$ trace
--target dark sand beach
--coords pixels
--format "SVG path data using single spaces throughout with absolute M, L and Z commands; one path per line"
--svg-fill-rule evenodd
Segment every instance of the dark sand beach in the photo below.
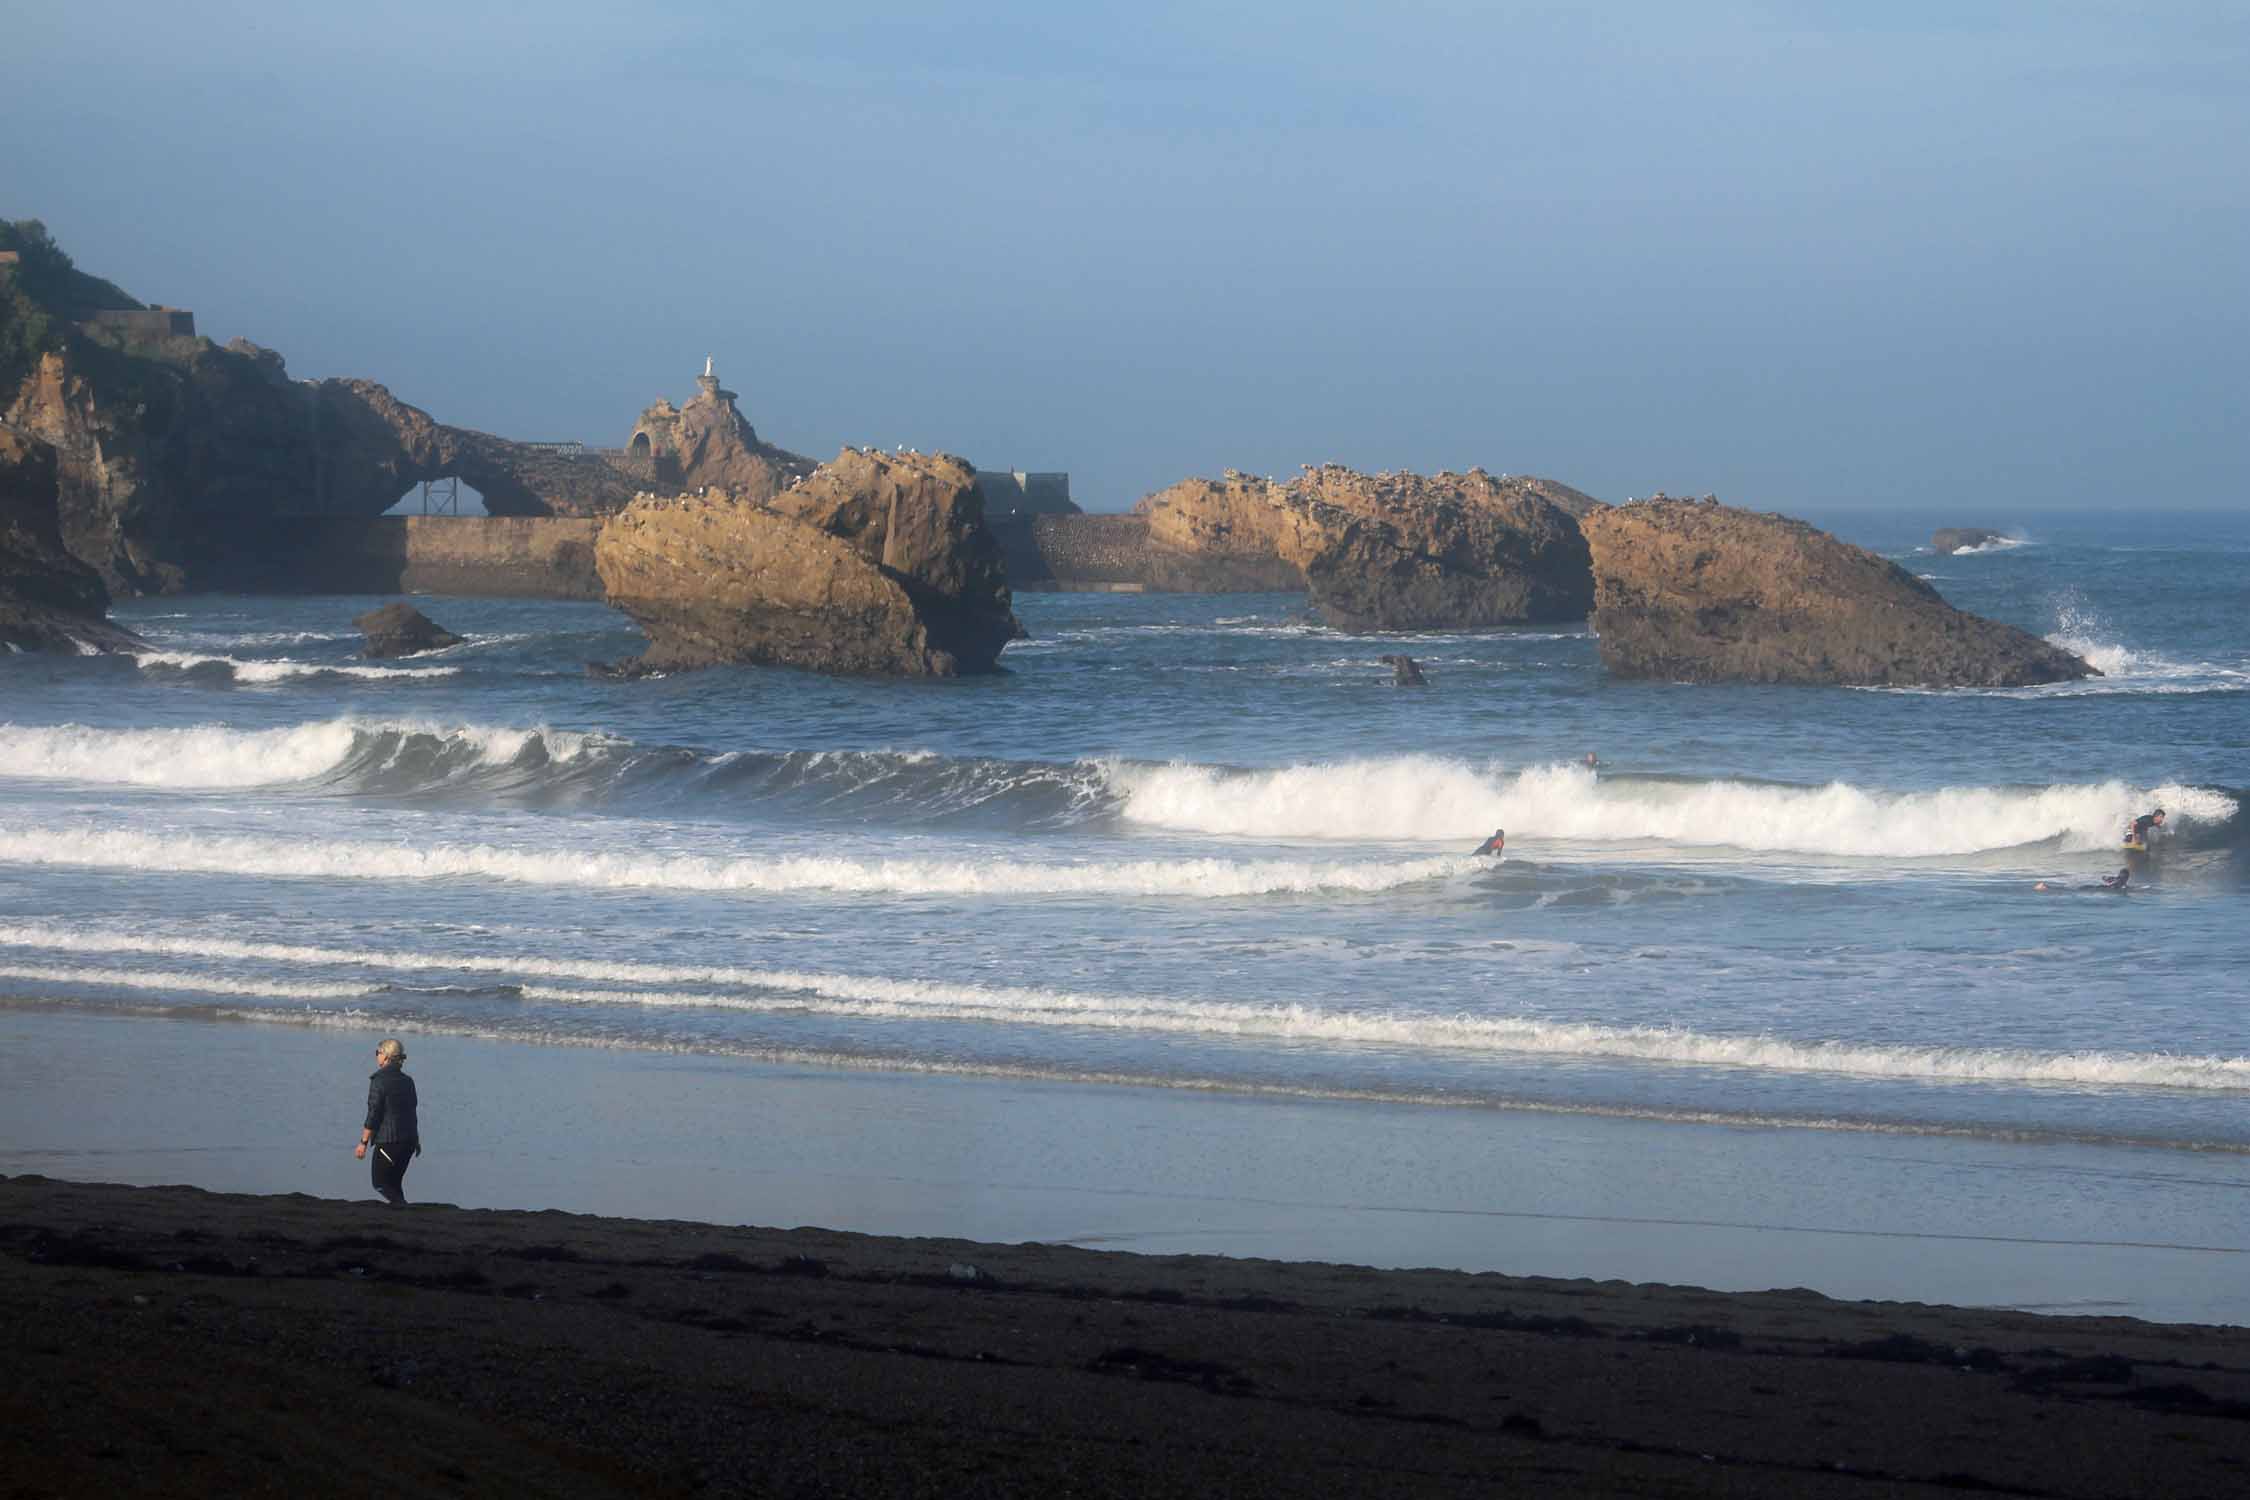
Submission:
M 70 1183 L 30 1175 L 0 1179 L 0 1470 L 8 1496 L 229 1494 L 1194 1495 L 1703 1494 L 1801 1496 L 1973 1491 L 2062 1496 L 2241 1494 L 2250 1481 L 2250 1331 L 1693 1288 L 899 1238 L 611 1218 Z

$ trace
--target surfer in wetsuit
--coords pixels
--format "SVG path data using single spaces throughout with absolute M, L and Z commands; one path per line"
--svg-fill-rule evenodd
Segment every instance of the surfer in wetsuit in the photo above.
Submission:
M 1499 856 L 1504 853 L 1505 839 L 1504 829 L 1495 829 L 1492 835 L 1481 844 L 1473 853 L 1477 856 Z
M 2150 812 L 2134 818 L 2125 831 L 2123 846 L 2128 868 L 2146 869 L 2157 834 L 2164 829 L 2168 815 L 2163 808 L 2157 807 Z

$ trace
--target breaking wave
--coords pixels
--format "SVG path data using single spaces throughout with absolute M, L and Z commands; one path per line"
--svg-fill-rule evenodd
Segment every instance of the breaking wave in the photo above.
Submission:
M 2250 663 L 2232 664 L 2179 660 L 2120 642 L 2114 629 L 2097 614 L 2073 602 L 2059 607 L 2057 628 L 2046 636 L 2048 642 L 2083 658 L 2104 675 L 2098 679 L 2060 686 L 2057 691 L 2073 694 L 2130 692 L 2171 693 L 2226 691 L 2250 691 Z
M 265 684 L 305 678 L 336 676 L 370 679 L 422 679 L 455 676 L 462 670 L 456 666 L 416 667 L 378 667 L 353 663 L 325 664 L 286 660 L 245 660 L 229 656 L 185 651 L 134 652 L 134 660 L 145 670 L 224 676 L 238 683 Z
M 417 997 L 451 1003 L 809 1012 L 857 1018 L 979 1022 L 1441 1051 L 1513 1054 L 1912 1080 L 2140 1087 L 2250 1093 L 2250 1057 L 1968 1047 L 1714 1034 L 1670 1026 L 1629 1026 L 1380 1007 L 1358 1010 L 1303 1004 L 1167 998 L 809 971 L 512 956 L 458 955 L 83 932 L 37 923 L 0 926 L 0 946 L 92 955 L 266 963 L 357 971 L 361 982 L 107 968 L 83 970 L 26 964 L 0 966 L 0 977 L 264 999 L 357 999 L 403 988 Z M 496 983 L 398 987 L 387 975 L 490 976 Z
M 1517 839 L 1630 842 L 1828 856 L 1899 858 L 1960 856 L 2042 844 L 2069 852 L 2115 848 L 2122 825 L 2154 800 L 2168 807 L 2185 838 L 2233 826 L 2238 801 L 2219 790 L 2171 785 L 2149 788 L 2118 781 L 2028 788 L 1964 787 L 1892 793 L 1839 782 L 1817 787 L 1725 780 L 1685 780 L 1600 774 L 1567 764 L 1507 773 L 1451 758 L 1397 757 L 1252 771 L 1196 766 L 1118 766 L 1112 772 L 1128 820 L 1168 829 L 1237 836 L 1457 841 L 1499 825 Z
M 1317 893 L 1373 893 L 1474 872 L 1482 862 L 1460 855 L 1389 861 L 1174 859 L 1061 864 L 1004 859 L 873 859 L 817 856 L 728 858 L 690 855 L 649 855 L 443 843 L 422 847 L 311 838 L 145 833 L 113 828 L 32 827 L 0 831 L 0 862 L 153 872 L 229 874 L 251 871 L 261 878 L 422 881 L 466 878 L 539 886 L 757 894 L 814 891 L 908 895 L 1240 897 Z
M 910 825 L 972 821 L 1011 831 L 1056 827 L 1143 829 L 1228 838 L 1461 844 L 1503 826 L 1514 841 L 1637 845 L 1842 858 L 1936 859 L 2032 848 L 2061 853 L 2114 849 L 2123 823 L 2152 804 L 2166 805 L 2182 848 L 2236 845 L 2244 838 L 2239 795 L 2225 788 L 2109 781 L 1893 791 L 1837 781 L 1823 786 L 1592 772 L 1570 763 L 1514 769 L 1449 756 L 1386 756 L 1258 769 L 1117 760 L 1023 761 L 894 750 L 722 751 L 643 745 L 603 734 L 531 729 L 338 721 L 250 731 L 212 726 L 124 731 L 0 725 L 0 777 L 174 788 L 296 787 L 310 793 L 655 809 L 676 805 L 703 817 L 779 802 L 806 816 Z M 833 880 L 840 889 L 994 889 L 934 862 L 800 861 L 853 867 Z M 542 878 L 480 866 L 463 850 L 382 851 L 387 857 L 431 861 L 427 872 Z M 48 830 L 51 847 L 67 841 L 96 862 L 131 862 L 112 832 Z M 1185 889 L 1194 882 L 1144 867 L 1088 890 Z M 484 861 L 575 862 L 577 855 L 483 851 Z M 1269 888 L 1325 888 L 1325 876 L 1275 877 Z M 910 864 L 924 872 L 893 886 L 873 871 Z M 591 875 L 585 883 L 648 883 L 639 877 Z M 727 876 L 694 876 L 702 889 L 724 888 Z

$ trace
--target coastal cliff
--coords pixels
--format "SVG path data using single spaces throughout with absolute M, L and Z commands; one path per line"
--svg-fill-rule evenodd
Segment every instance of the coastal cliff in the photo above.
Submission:
M 6 408 L 8 418 L 57 449 L 61 528 L 66 544 L 118 594 L 153 594 L 242 584 L 239 540 L 287 516 L 376 517 L 422 480 L 454 475 L 481 491 L 488 511 L 497 516 L 599 516 L 623 507 L 633 492 L 632 477 L 613 466 L 438 423 L 379 384 L 355 379 L 292 382 L 278 354 L 238 341 L 224 349 L 204 344 L 163 359 L 147 359 L 87 342 L 43 353 Z
M 17 257 L 0 283 L 0 416 L 56 450 L 58 524 L 65 545 L 119 596 L 243 584 L 241 545 L 286 516 L 374 518 L 422 481 L 452 476 L 477 489 L 496 516 L 593 517 L 615 512 L 646 484 L 626 462 L 572 445 L 524 443 L 441 423 L 374 382 L 354 379 L 292 380 L 280 355 L 239 339 L 223 347 L 192 333 L 192 315 L 176 309 L 145 309 L 115 285 L 79 271 L 34 219 L 0 224 L 0 247 Z
M 137 639 L 106 621 L 110 598 L 98 575 L 69 553 L 62 540 L 56 516 L 57 466 L 53 447 L 5 423 L 0 423 L 0 643 L 15 651 L 57 650 L 67 652 L 126 650 L 142 645 Z
M 1601 509 L 1580 522 L 1591 551 L 1595 596 L 1594 623 L 1605 668 L 1618 675 L 1688 681 L 1794 682 L 1878 686 L 2013 687 L 2099 676 L 2091 664 L 2024 631 L 1953 608 L 1927 584 L 1870 551 L 1845 543 L 1801 521 L 1699 501 L 1660 499 Z
M 719 491 L 670 499 L 645 494 L 602 526 L 594 556 L 606 596 L 647 632 L 651 646 L 625 670 L 650 673 L 729 663 L 790 666 L 827 673 L 946 677 L 995 671 L 1001 649 L 1020 634 L 998 545 L 983 524 L 982 497 L 969 464 L 945 455 L 887 455 L 850 448 L 766 505 Z

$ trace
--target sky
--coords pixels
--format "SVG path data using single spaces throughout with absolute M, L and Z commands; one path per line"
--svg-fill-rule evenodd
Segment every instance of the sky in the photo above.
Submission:
M 1543 474 L 1615 502 L 1661 489 L 1798 515 L 1887 505 L 1957 509 L 1964 525 L 2034 509 L 2250 508 L 2250 7 L 2237 0 L 1854 0 L 1850 3 L 1162 0 L 1090 10 L 1053 0 L 908 4 L 317 3 L 0 0 L 0 217 L 40 217 L 81 266 L 149 301 L 192 307 L 201 333 L 275 347 L 298 377 L 371 377 L 443 421 L 523 438 L 622 444 L 643 405 L 687 397 L 708 353 L 764 439 L 821 459 L 848 442 L 955 452 L 986 468 L 1066 469 L 1083 507 L 1113 511 L 1181 478 L 1316 465 Z

